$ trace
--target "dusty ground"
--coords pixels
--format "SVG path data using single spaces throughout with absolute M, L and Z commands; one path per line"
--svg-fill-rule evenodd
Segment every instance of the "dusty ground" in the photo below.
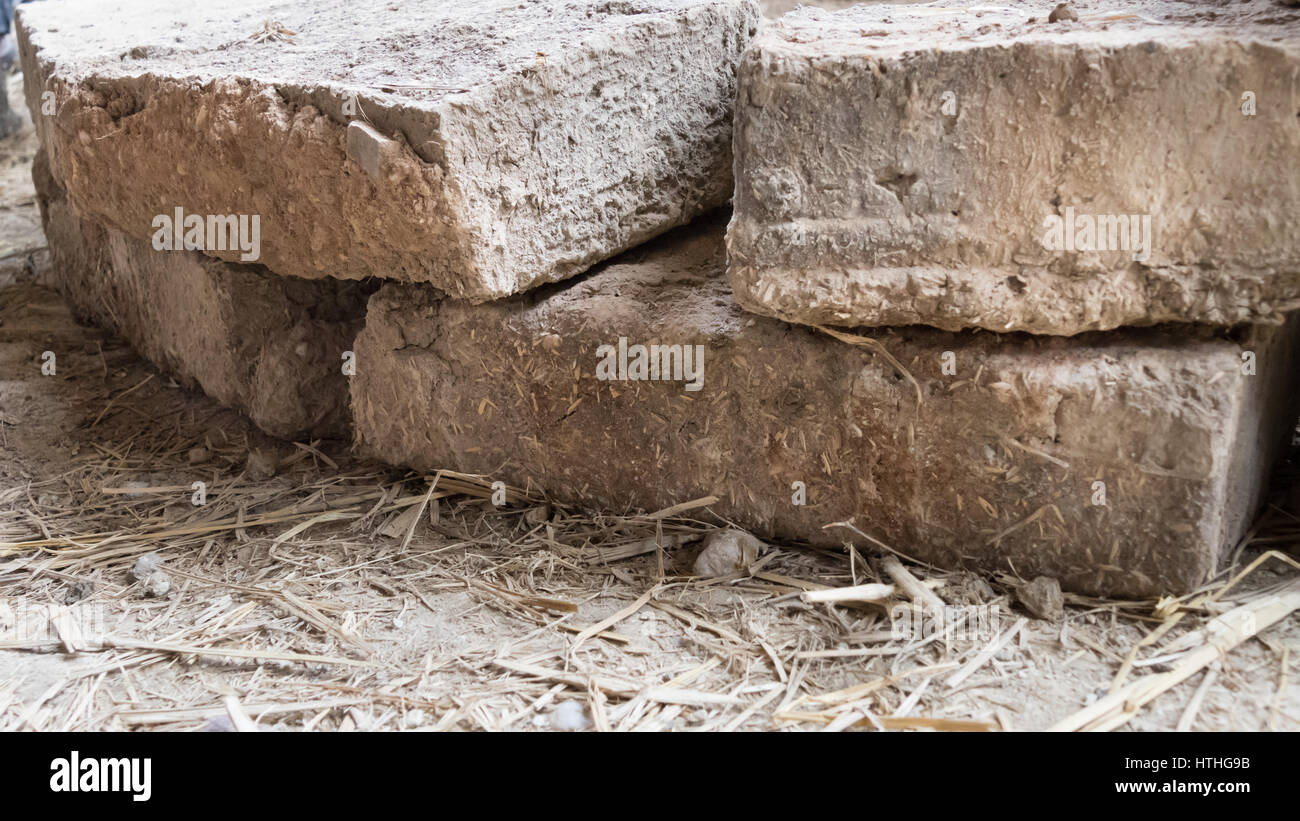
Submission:
M 494 507 L 484 483 L 471 478 L 415 476 L 356 461 L 345 443 L 277 443 L 256 434 L 242 417 L 173 382 L 108 334 L 75 323 L 57 296 L 40 284 L 48 265 L 28 173 L 35 146 L 29 129 L 0 149 L 0 730 L 221 729 L 254 726 L 290 730 L 615 728 L 620 729 L 1041 729 L 1104 695 L 1134 647 L 1172 614 L 1185 614 L 1176 626 L 1139 650 L 1129 678 L 1158 674 L 1187 656 L 1179 642 L 1219 611 L 1297 578 L 1285 561 L 1272 558 L 1216 602 L 1188 598 L 1179 606 L 1072 599 L 1060 621 L 1028 620 L 1003 648 L 978 665 L 982 651 L 1021 622 L 1011 579 L 984 579 L 910 565 L 950 605 L 948 641 L 893 636 L 884 607 L 805 604 L 804 590 L 882 580 L 865 541 L 842 553 L 774 545 L 744 577 L 704 583 L 688 577 L 700 534 L 724 524 L 699 507 L 680 514 L 615 521 L 530 500 Z M 1215 666 L 1162 694 L 1125 725 L 1131 729 L 1261 730 L 1300 729 L 1300 619 L 1293 615 L 1236 648 Z M 1266 547 L 1287 549 L 1300 540 L 1300 520 L 1275 506 L 1232 568 L 1239 571 Z M 171 589 L 156 597 L 128 574 L 141 555 L 157 551 Z M 193 505 L 194 482 L 205 482 L 206 504 Z M 46 350 L 55 354 L 56 373 L 43 375 Z M 657 552 L 655 537 L 681 546 Z

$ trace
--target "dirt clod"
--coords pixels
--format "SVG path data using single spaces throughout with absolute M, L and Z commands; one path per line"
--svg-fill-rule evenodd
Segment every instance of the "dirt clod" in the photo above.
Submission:
M 562 342 L 561 337 L 552 333 L 543 335 L 540 340 L 540 347 L 545 351 L 553 353 L 560 349 Z
M 64 593 L 63 600 L 65 604 L 73 604 L 90 597 L 94 593 L 95 587 L 94 583 L 88 579 L 70 583 Z
M 1074 8 L 1068 3 L 1062 3 L 1057 5 L 1049 15 L 1048 20 L 1053 23 L 1059 22 L 1063 20 L 1067 20 L 1076 23 L 1079 19 L 1078 15 Z
M 262 448 L 255 448 L 249 451 L 246 468 L 250 477 L 259 480 L 272 478 L 277 472 L 280 465 L 279 455 L 273 450 Z
M 1058 621 L 1063 615 L 1064 600 L 1059 582 L 1054 578 L 1041 576 L 1017 589 L 1018 600 L 1030 614 L 1037 618 L 1049 621 Z
M 695 561 L 694 568 L 695 575 L 710 578 L 719 577 L 742 571 L 756 560 L 764 544 L 751 534 L 740 530 L 728 529 L 711 534 L 706 540 L 704 548 Z
M 541 525 L 549 521 L 552 515 L 552 509 L 548 504 L 531 508 L 525 512 L 524 517 L 526 523 L 533 526 Z

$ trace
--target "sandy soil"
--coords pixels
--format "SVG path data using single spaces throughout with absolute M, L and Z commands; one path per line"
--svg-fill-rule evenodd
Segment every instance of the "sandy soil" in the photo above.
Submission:
M 1015 602 L 1015 579 L 986 579 L 910 565 L 948 604 L 949 638 L 926 641 L 893 633 L 885 607 L 808 604 L 799 595 L 809 589 L 886 580 L 864 542 L 840 552 L 774 544 L 744 576 L 706 582 L 688 576 L 701 536 L 725 524 L 698 508 L 679 515 L 614 520 L 529 500 L 496 508 L 483 481 L 410 475 L 352 459 L 345 442 L 284 443 L 260 435 L 238 414 L 176 384 L 108 333 L 79 325 L 42 281 L 48 266 L 28 172 L 35 145 L 29 128 L 0 150 L 0 730 L 337 730 L 528 729 L 757 730 L 928 728 L 1020 730 L 1047 728 L 1103 696 L 1141 640 L 1129 680 L 1172 670 L 1213 615 L 1295 580 L 1297 570 L 1272 558 L 1216 602 L 1101 602 L 1071 597 L 1058 621 L 1029 618 Z M 1300 619 L 1293 614 L 1161 695 L 1124 725 L 1127 729 L 1280 730 L 1300 729 Z M 1292 547 L 1300 537 L 1295 516 L 1275 507 L 1232 566 L 1239 571 L 1268 547 Z M 164 575 L 140 582 L 130 572 L 149 553 L 157 553 Z M 204 482 L 205 504 L 194 506 L 194 482 Z M 55 355 L 56 373 L 43 375 L 47 350 Z M 1160 635 L 1152 634 L 1178 612 L 1182 620 Z

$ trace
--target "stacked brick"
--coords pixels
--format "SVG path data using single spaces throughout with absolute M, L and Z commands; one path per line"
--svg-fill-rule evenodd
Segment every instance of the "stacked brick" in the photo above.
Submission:
M 714 512 L 767 538 L 836 543 L 861 534 L 933 563 L 1054 576 L 1075 591 L 1132 596 L 1184 592 L 1206 581 L 1247 529 L 1296 420 L 1297 324 L 1286 315 L 1300 304 L 1300 94 L 1289 79 L 1300 66 L 1300 14 L 1256 0 L 1208 18 L 1178 3 L 1089 2 L 1071 22 L 1024 1 L 979 10 L 905 5 L 798 11 L 760 28 L 756 4 L 742 0 L 430 3 L 394 12 L 377 0 L 291 4 L 273 24 L 250 1 L 217 0 L 200 13 L 160 1 L 71 1 L 25 8 L 20 21 L 27 90 L 44 146 L 37 176 L 59 283 L 74 306 L 277 435 L 352 435 L 365 452 L 397 465 L 488 474 L 574 505 L 622 513 L 716 495 Z M 256 258 L 240 221 L 260 217 Z

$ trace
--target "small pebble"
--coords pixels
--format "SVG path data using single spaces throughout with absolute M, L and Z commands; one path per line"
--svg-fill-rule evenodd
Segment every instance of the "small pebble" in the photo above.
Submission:
M 130 576 L 135 580 L 140 581 L 144 581 L 162 567 L 163 561 L 157 552 L 150 552 L 139 557 L 133 566 L 130 572 Z
M 228 715 L 222 714 L 208 719 L 204 725 L 199 732 L 235 732 L 236 730 Z M 277 732 L 281 729 L 264 723 L 260 723 L 256 725 L 259 732 Z
M 150 575 L 144 582 L 146 596 L 161 598 L 166 596 L 170 592 L 171 586 L 171 581 L 167 574 L 161 571 L 157 571 Z
M 584 707 L 579 701 L 567 701 L 558 705 L 550 714 L 550 722 L 552 730 L 561 731 L 578 731 L 587 729 L 591 724 Z
M 418 709 L 414 709 L 405 714 L 404 722 L 407 727 L 419 727 L 424 725 L 427 720 L 427 714 L 422 710 Z

